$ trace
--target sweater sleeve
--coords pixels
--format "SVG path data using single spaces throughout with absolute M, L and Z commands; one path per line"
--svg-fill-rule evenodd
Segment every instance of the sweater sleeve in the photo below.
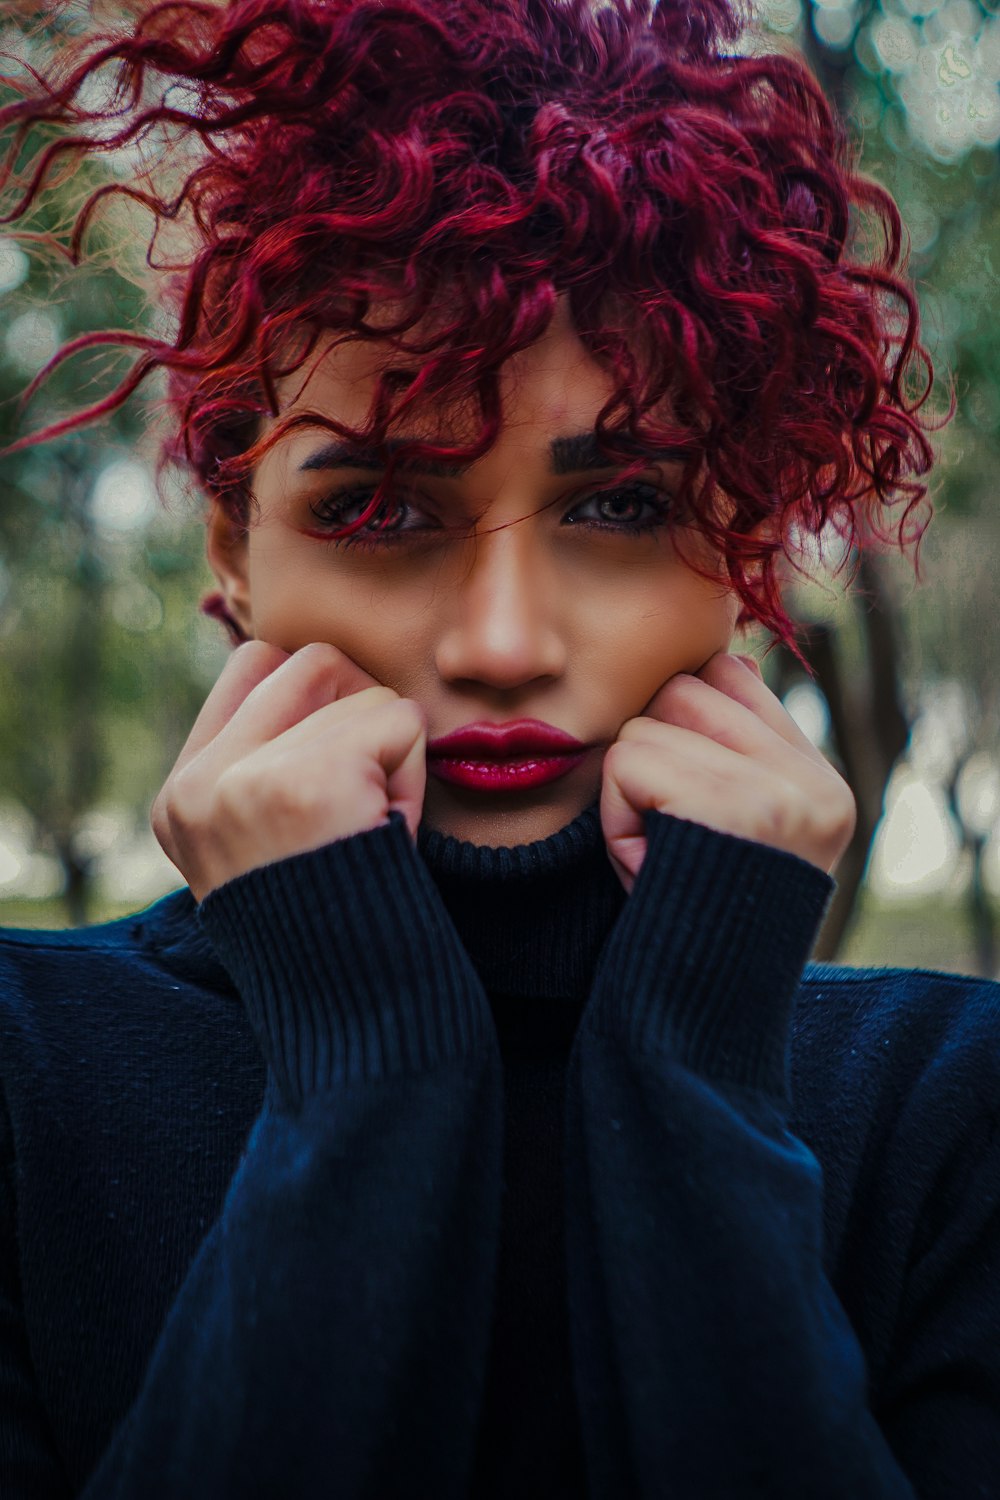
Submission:
M 83 1491 L 86 1500 L 251 1500 L 255 1497 L 465 1496 L 485 1373 L 500 1210 L 502 1091 L 498 1046 L 486 996 L 399 813 L 377 828 L 247 873 L 207 895 L 198 917 L 238 988 L 268 1066 L 265 1098 L 224 1201 L 170 1309 L 139 1394 Z
M 964 1445 L 974 1433 L 995 1454 L 1000 1413 L 970 1408 L 958 1421 L 962 1381 L 939 1370 L 937 1435 L 947 1443 L 945 1409 L 955 1404 L 954 1442 L 935 1454 L 932 1472 L 895 1451 L 869 1409 L 865 1356 L 822 1266 L 822 1171 L 814 1154 L 790 1130 L 789 1047 L 794 996 L 835 884 L 829 875 L 792 855 L 653 810 L 646 814 L 647 854 L 628 901 L 605 947 L 570 1060 L 567 1090 L 568 1271 L 582 1422 L 595 1500 L 671 1495 L 681 1500 L 739 1496 L 743 1500 L 907 1500 L 1000 1494 L 1000 1489 L 963 1488 Z

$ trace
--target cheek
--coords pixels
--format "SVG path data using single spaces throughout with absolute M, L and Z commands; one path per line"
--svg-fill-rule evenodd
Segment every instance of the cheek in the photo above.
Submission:
M 321 622 L 328 609 L 325 595 L 311 587 L 298 571 L 260 557 L 250 573 L 251 600 L 254 628 L 257 637 L 292 652 L 312 640 L 323 639 Z
M 333 578 L 331 568 L 297 547 L 287 546 L 278 536 L 258 535 L 251 546 L 249 576 L 254 628 L 257 637 L 292 652 L 313 641 L 323 641 L 347 649 L 341 638 L 353 620 L 355 628 L 368 612 L 360 610 L 340 581 Z
M 320 559 L 285 547 L 261 548 L 251 556 L 250 581 L 255 636 L 291 653 L 316 640 L 336 646 L 377 680 L 393 685 L 410 657 L 418 657 L 423 645 L 414 610 L 373 591 L 371 583 L 336 575 L 322 548 L 316 548 Z
M 680 671 L 695 673 L 718 651 L 729 649 L 740 604 L 736 596 L 686 574 L 648 593 L 645 599 L 631 598 L 626 608 L 596 619 L 589 635 L 589 658 L 597 665 L 610 697 L 625 704 L 626 710 L 639 698 L 645 703 L 669 677 Z

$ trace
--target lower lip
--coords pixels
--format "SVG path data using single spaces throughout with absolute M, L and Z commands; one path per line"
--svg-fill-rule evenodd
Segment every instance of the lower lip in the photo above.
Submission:
M 428 770 L 441 780 L 467 788 L 490 791 L 512 791 L 533 788 L 564 776 L 581 764 L 586 755 L 586 751 L 572 754 L 542 757 L 524 757 L 503 762 L 479 762 L 468 759 L 437 757 L 428 759 Z

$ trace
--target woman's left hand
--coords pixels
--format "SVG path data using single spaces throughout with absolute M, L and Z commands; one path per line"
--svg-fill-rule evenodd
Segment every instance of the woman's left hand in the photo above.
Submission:
M 642 813 L 651 808 L 796 855 L 830 873 L 853 837 L 857 809 L 851 788 L 809 740 L 765 684 L 753 659 L 719 651 L 694 675 L 678 672 L 657 691 L 641 716 L 626 721 L 604 759 L 600 811 L 602 828 L 611 861 L 627 892 L 631 890 L 647 851 Z

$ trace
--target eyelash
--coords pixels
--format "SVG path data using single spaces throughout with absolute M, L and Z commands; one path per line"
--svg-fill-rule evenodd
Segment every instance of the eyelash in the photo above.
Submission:
M 637 535 L 655 531 L 671 524 L 671 506 L 668 498 L 654 486 L 645 482 L 629 482 L 617 488 L 597 492 L 586 498 L 600 502 L 623 496 L 637 499 L 654 508 L 655 514 L 642 522 L 587 522 L 579 523 L 594 531 L 608 531 L 616 534 Z M 411 539 L 431 533 L 438 528 L 393 529 L 380 532 L 366 530 L 379 515 L 377 511 L 362 528 L 351 535 L 339 538 L 327 537 L 315 532 L 310 533 L 338 548 L 348 547 L 361 551 L 374 551 L 386 547 L 406 544 Z M 332 492 L 316 505 L 310 505 L 310 511 L 321 521 L 337 525 L 339 514 L 363 497 L 370 499 L 374 492 L 374 486 L 346 488 Z M 406 506 L 409 502 L 402 500 L 399 505 Z

